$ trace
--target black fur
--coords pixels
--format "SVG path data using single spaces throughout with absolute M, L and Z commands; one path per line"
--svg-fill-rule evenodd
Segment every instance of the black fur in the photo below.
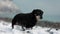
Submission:
M 17 25 L 23 26 L 22 27 L 24 31 L 24 29 L 23 27 L 30 28 L 31 28 L 36 25 L 37 20 L 36 17 L 36 16 L 40 16 L 40 19 L 42 19 L 43 11 L 39 9 L 35 9 L 30 13 L 24 14 L 22 13 L 15 15 L 12 21 L 12 28 L 14 28 L 14 26 L 17 22 Z

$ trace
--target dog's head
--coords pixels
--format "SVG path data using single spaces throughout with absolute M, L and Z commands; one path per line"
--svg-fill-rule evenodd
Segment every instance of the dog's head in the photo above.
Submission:
M 43 11 L 39 9 L 34 9 L 32 12 L 34 15 L 38 17 L 39 16 L 41 20 L 43 17 Z

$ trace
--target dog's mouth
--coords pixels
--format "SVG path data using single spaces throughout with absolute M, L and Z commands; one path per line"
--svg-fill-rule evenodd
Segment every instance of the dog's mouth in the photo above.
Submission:
M 40 19 L 40 16 L 36 16 L 37 19 Z
M 36 16 L 37 20 L 38 20 L 42 19 L 42 16 Z

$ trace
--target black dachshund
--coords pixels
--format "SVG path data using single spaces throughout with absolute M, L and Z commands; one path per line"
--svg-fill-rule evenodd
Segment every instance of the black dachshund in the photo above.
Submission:
M 23 32 L 25 30 L 24 27 L 27 29 L 27 28 L 31 28 L 36 25 L 37 21 L 37 18 L 40 19 L 38 18 L 42 19 L 43 17 L 43 11 L 39 9 L 35 9 L 30 13 L 24 14 L 22 13 L 18 14 L 15 16 L 14 17 L 12 21 L 12 30 L 14 28 L 14 24 L 15 26 L 16 24 L 22 26 Z

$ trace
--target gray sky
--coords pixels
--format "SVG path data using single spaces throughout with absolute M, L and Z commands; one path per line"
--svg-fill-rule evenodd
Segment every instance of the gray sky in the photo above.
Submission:
M 60 15 L 60 0 L 13 0 L 16 5 L 23 11 L 21 12 L 30 12 L 34 9 L 36 8 L 37 9 L 38 8 L 44 11 L 44 15 Z

